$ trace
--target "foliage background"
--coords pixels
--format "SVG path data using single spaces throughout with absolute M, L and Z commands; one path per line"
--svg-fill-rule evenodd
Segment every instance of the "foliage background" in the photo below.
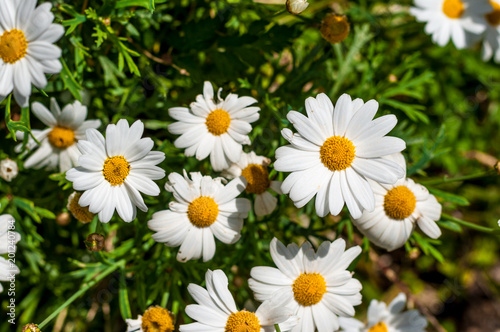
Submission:
M 145 121 L 146 133 L 168 157 L 161 165 L 167 172 L 196 171 L 216 176 L 208 162 L 185 157 L 172 143 L 175 138 L 165 129 L 172 120 L 167 113 L 168 107 L 188 105 L 201 91 L 205 79 L 229 92 L 256 97 L 262 110 L 260 120 L 253 125 L 251 149 L 273 159 L 276 147 L 286 144 L 279 131 L 288 125 L 285 114 L 292 109 L 304 112 L 304 99 L 324 91 L 335 101 L 343 92 L 365 100 L 376 99 L 381 105 L 378 115 L 394 113 L 399 121 L 392 135 L 405 139 L 408 174 L 431 189 L 443 205 L 442 236 L 437 242 L 416 234 L 406 247 L 389 254 L 368 244 L 351 225 L 346 211 L 339 217 L 317 218 L 312 202 L 299 211 L 286 196 L 279 197 L 279 209 L 265 218 L 248 217 L 242 232 L 242 239 L 234 246 L 217 243 L 216 257 L 210 262 L 194 261 L 182 264 L 175 260 L 177 249 L 154 243 L 146 224 L 153 212 L 166 209 L 172 196 L 163 190 L 159 197 L 145 197 L 150 210 L 128 225 L 116 217 L 108 224 L 94 223 L 83 225 L 72 219 L 68 225 L 63 225 L 66 200 L 72 190 L 62 174 L 22 168 L 22 158 L 13 151 L 16 144 L 8 129 L 44 128 L 40 121 L 15 105 L 9 109 L 5 101 L 0 105 L 7 117 L 0 130 L 0 159 L 7 157 L 19 161 L 20 175 L 10 183 L 0 180 L 0 212 L 13 214 L 22 239 L 18 244 L 17 263 L 21 270 L 16 287 L 18 329 L 30 322 L 40 323 L 52 314 L 55 318 L 45 325 L 43 331 L 125 331 L 124 319 L 142 314 L 149 305 L 158 304 L 173 310 L 179 325 L 190 320 L 182 311 L 192 300 L 186 290 L 188 283 L 202 284 L 206 269 L 223 269 L 230 277 L 230 286 L 241 308 L 253 298 L 246 281 L 253 266 L 273 265 L 268 252 L 269 241 L 275 236 L 285 243 L 308 240 L 315 244 L 342 236 L 350 245 L 361 244 L 365 250 L 354 271 L 363 284 L 363 303 L 356 312 L 362 318 L 370 299 L 390 299 L 402 289 L 414 293 L 409 304 L 425 311 L 432 324 L 428 330 L 467 331 L 494 331 L 500 328 L 500 273 L 498 232 L 483 232 L 459 225 L 461 220 L 496 229 L 500 211 L 499 177 L 493 169 L 465 156 L 467 151 L 478 150 L 497 157 L 500 153 L 499 130 L 500 71 L 497 64 L 481 62 L 479 47 L 459 52 L 452 45 L 442 48 L 434 45 L 408 11 L 411 1 L 313 1 L 301 17 L 288 14 L 282 5 L 268 5 L 247 0 L 90 0 L 52 1 L 56 21 L 64 25 L 67 33 L 57 44 L 63 49 L 63 73 L 52 76 L 45 91 L 48 96 L 57 98 L 61 105 L 80 99 L 89 107 L 89 118 L 100 118 L 104 127 L 122 118 Z M 348 15 L 352 31 L 345 42 L 334 46 L 322 39 L 319 29 L 322 19 L 329 11 Z M 106 235 L 106 251 L 95 254 L 86 250 L 83 240 L 96 230 Z M 35 90 L 31 100 L 48 105 L 50 99 Z M 0 331 L 9 331 L 13 328 L 1 318 Z M 2 310 L 6 309 L 8 298 L 4 292 L 0 298 Z M 60 306 L 76 293 L 76 299 L 70 306 Z M 270 173 L 280 180 L 284 174 Z M 162 189 L 166 179 L 158 182 Z

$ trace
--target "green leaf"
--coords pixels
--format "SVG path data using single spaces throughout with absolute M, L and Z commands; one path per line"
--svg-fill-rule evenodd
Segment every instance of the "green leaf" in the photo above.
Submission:
M 41 224 L 41 220 L 37 213 L 35 209 L 35 206 L 33 202 L 27 199 L 18 197 L 14 197 L 12 201 L 13 201 L 14 205 L 26 212 L 33 220 Z
M 429 188 L 429 192 L 436 196 L 441 198 L 445 200 L 446 201 L 457 204 L 457 205 L 466 206 L 470 205 L 469 201 L 464 197 L 446 192 L 433 188 Z
M 81 96 L 80 91 L 83 90 L 82 86 L 77 82 L 72 74 L 63 58 L 60 59 L 60 60 L 62 64 L 63 68 L 60 75 L 63 81 L 65 86 L 77 100 L 82 101 L 82 97 Z
M 455 232 L 461 233 L 462 231 L 462 227 L 458 224 L 454 222 L 441 220 L 442 221 L 437 221 L 437 223 L 440 227 L 448 229 Z
M 119 292 L 119 304 L 120 310 L 122 317 L 124 320 L 132 317 L 129 300 L 128 293 L 125 276 L 125 272 L 123 268 L 120 271 Z
M 136 7 L 136 6 L 145 8 L 151 11 L 155 10 L 154 9 L 154 0 L 118 0 L 115 6 L 116 9 L 130 7 Z
M 35 206 L 34 209 L 36 213 L 42 217 L 49 219 L 55 219 L 56 217 L 56 215 L 52 212 L 46 209 L 38 207 Z

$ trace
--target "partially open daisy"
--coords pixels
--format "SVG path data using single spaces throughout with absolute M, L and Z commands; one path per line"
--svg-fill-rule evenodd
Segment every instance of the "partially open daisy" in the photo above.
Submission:
M 53 24 L 54 16 L 51 12 L 52 4 L 47 2 L 36 7 L 37 0 L 25 0 L 21 1 L 9 0 L 1 0 L 0 5 L 0 102 L 13 91 L 17 103 L 22 107 L 27 107 L 31 93 L 31 83 L 40 89 L 44 89 L 48 82 L 44 74 L 55 74 L 60 72 L 62 68 L 60 61 L 61 51 L 57 46 L 53 45 L 64 33 L 63 27 L 58 24 Z
M 376 300 L 372 300 L 368 309 L 368 322 L 365 324 L 353 318 L 347 318 L 341 317 L 340 320 L 341 331 L 348 332 L 424 332 L 427 325 L 427 320 L 416 310 L 403 311 L 406 304 L 406 295 L 401 293 L 387 306 L 384 302 L 380 302 Z
M 500 62 L 500 0 L 489 0 L 490 3 L 493 9 L 492 11 L 485 15 L 486 21 L 487 21 L 485 34 L 484 36 L 482 52 L 482 57 L 484 61 L 488 61 L 493 57 L 495 62 Z
M 293 317 L 290 309 L 285 306 L 284 297 L 280 296 L 265 302 L 254 312 L 244 310 L 238 310 L 231 294 L 228 289 L 228 279 L 222 270 L 208 270 L 205 277 L 206 285 L 206 289 L 194 284 L 189 284 L 188 289 L 189 292 L 198 305 L 188 305 L 185 310 L 188 316 L 198 322 L 185 325 L 181 325 L 179 331 L 184 332 L 270 332 L 275 331 L 274 325 L 279 323 L 281 331 L 287 331 L 297 323 L 297 319 Z
M 150 306 L 145 312 L 143 316 L 139 315 L 136 320 L 130 319 L 126 319 L 127 327 L 127 332 L 174 332 L 174 323 L 173 314 L 166 309 L 159 306 Z
M 471 46 L 475 38 L 469 38 L 472 36 L 477 36 L 484 32 L 486 28 L 486 22 L 485 15 L 492 11 L 492 6 L 485 0 L 480 1 L 476 0 L 415 0 L 416 7 L 410 8 L 410 13 L 416 17 L 417 21 L 422 22 L 426 22 L 425 33 L 432 35 L 433 42 L 441 46 L 445 46 L 451 38 L 456 48 L 461 49 Z
M 375 194 L 375 209 L 370 212 L 365 211 L 361 217 L 353 220 L 353 224 L 357 227 L 359 231 L 375 244 L 390 251 L 394 250 L 404 245 L 411 235 L 414 229 L 416 223 L 421 229 L 425 233 L 430 237 L 436 239 L 442 234 L 435 221 L 440 219 L 442 207 L 437 201 L 435 197 L 423 186 L 415 183 L 412 179 L 406 178 L 398 180 L 394 185 L 384 185 L 369 181 Z M 400 154 L 395 154 L 385 158 L 393 160 L 404 166 L 405 162 L 404 157 Z
M 77 144 L 78 148 L 82 154 L 77 161 L 80 166 L 70 169 L 66 174 L 66 178 L 73 183 L 73 189 L 84 192 L 79 199 L 79 205 L 83 207 L 88 206 L 90 212 L 98 214 L 100 222 L 109 222 L 115 210 L 124 221 L 130 222 L 136 218 L 136 206 L 143 211 L 148 210 L 139 192 L 156 197 L 160 192 L 159 188 L 153 180 L 162 179 L 165 175 L 165 170 L 155 166 L 164 160 L 165 156 L 163 152 L 151 151 L 155 143 L 149 138 L 141 138 L 144 130 L 144 125 L 139 119 L 130 126 L 126 120 L 122 119 L 116 125 L 112 124 L 108 125 L 106 131 L 106 138 L 95 129 L 87 129 L 86 134 L 87 140 L 80 140 Z
M 316 213 L 320 216 L 325 216 L 329 212 L 336 216 L 340 213 L 345 203 L 353 217 L 359 218 L 364 210 L 374 210 L 375 202 L 373 192 L 366 179 L 371 179 L 378 182 L 391 184 L 404 176 L 403 169 L 393 161 L 382 159 L 383 156 L 402 151 L 405 147 L 405 142 L 397 137 L 384 136 L 396 126 L 397 120 L 394 115 L 386 115 L 373 120 L 379 105 L 374 99 L 364 103 L 360 98 L 352 101 L 350 96 L 345 94 L 340 97 L 335 107 L 325 94 L 319 94 L 316 99 L 311 97 L 306 100 L 307 117 L 295 111 L 288 112 L 287 118 L 299 133 L 294 133 L 288 128 L 282 130 L 283 137 L 291 144 L 277 149 L 274 166 L 277 171 L 292 173 L 284 180 L 281 188 L 284 194 L 288 194 L 298 208 L 302 207 L 316 195 Z
M 215 101 L 213 88 L 211 82 L 205 82 L 203 95 L 198 95 L 195 102 L 191 103 L 190 108 L 176 107 L 169 109 L 169 116 L 179 121 L 169 125 L 168 130 L 173 134 L 181 136 L 175 140 L 174 145 L 178 148 L 186 148 L 185 156 L 195 156 L 200 161 L 210 155 L 210 161 L 214 171 L 221 171 L 229 167 L 230 162 L 238 162 L 242 151 L 242 144 L 250 145 L 250 140 L 247 135 L 252 129 L 251 123 L 259 119 L 259 107 L 248 107 L 258 101 L 251 97 L 240 97 L 234 94 L 229 94 L 223 101 L 220 96 L 221 88 Z
M 271 181 L 269 178 L 269 173 L 267 167 L 271 162 L 271 160 L 263 156 L 257 156 L 254 151 L 249 153 L 242 153 L 239 161 L 231 165 L 228 169 L 223 171 L 222 174 L 225 178 L 231 179 L 242 176 L 246 179 L 247 185 L 245 189 L 247 193 L 256 195 L 254 207 L 255 214 L 258 216 L 266 215 L 272 213 L 276 207 L 277 203 L 277 198 L 272 195 L 268 190 L 271 189 L 281 195 L 281 181 Z
M 61 110 L 56 100 L 51 98 L 50 112 L 45 106 L 38 102 L 32 103 L 32 111 L 43 123 L 49 127 L 44 130 L 32 130 L 33 136 L 40 142 L 40 146 L 30 136 L 27 148 L 30 150 L 37 149 L 24 163 L 25 168 L 39 168 L 46 167 L 50 169 L 58 168 L 60 172 L 64 172 L 77 165 L 77 161 L 81 154 L 77 147 L 76 143 L 80 140 L 86 138 L 85 133 L 88 128 L 98 128 L 101 124 L 100 120 L 85 120 L 87 116 L 87 107 L 76 101 L 72 104 L 68 104 Z M 17 145 L 16 151 L 20 152 L 23 146 Z
M 18 166 L 16 162 L 15 161 L 8 158 L 6 158 L 0 161 L 0 178 L 1 178 L 8 182 L 12 181 L 18 174 Z
M 10 215 L 6 214 L 4 215 L 0 215 L 0 255 L 16 252 L 17 248 L 16 244 L 20 241 L 21 237 L 19 233 L 12 230 L 15 228 L 15 219 Z M 19 268 L 15 265 L 14 261 L 8 260 L 0 256 L 0 281 L 11 281 L 12 274 L 16 274 L 20 273 Z M 0 293 L 4 289 L 0 283 Z
M 79 201 L 82 193 L 73 192 L 68 198 L 67 209 L 72 213 L 73 217 L 84 224 L 89 223 L 93 220 L 95 214 L 89 211 L 89 206 L 80 206 Z
M 235 198 L 245 190 L 246 182 L 243 176 L 233 180 L 225 186 L 221 183 L 222 178 L 213 179 L 209 176 L 203 176 L 198 172 L 190 173 L 191 180 L 184 170 L 184 177 L 177 173 L 171 173 L 168 177 L 169 181 L 165 186 L 166 190 L 173 193 L 175 201 L 169 204 L 170 210 L 157 211 L 148 223 L 148 227 L 156 233 L 152 236 L 155 241 L 163 243 L 171 247 L 181 246 L 176 259 L 182 262 L 203 257 L 203 261 L 211 260 L 214 256 L 216 247 L 214 237 L 227 244 L 232 244 L 239 240 L 244 218 L 246 218 L 251 207 L 249 200 L 244 198 Z
M 361 284 L 357 279 L 353 279 L 351 272 L 346 270 L 351 263 L 362 251 L 358 245 L 345 251 L 345 241 L 341 239 L 331 242 L 326 241 L 321 244 L 316 253 L 309 242 L 305 242 L 300 248 L 295 244 L 291 244 L 286 247 L 274 237 L 271 243 L 270 248 L 272 259 L 278 268 L 268 267 L 254 267 L 251 271 L 251 279 L 249 279 L 249 287 L 253 290 L 258 301 L 265 301 L 276 297 L 285 296 L 287 307 L 291 308 L 294 315 L 298 316 L 300 320 L 299 324 L 292 330 L 293 332 L 308 331 L 330 332 L 339 329 L 338 316 L 352 317 L 355 312 L 353 306 L 361 304 Z

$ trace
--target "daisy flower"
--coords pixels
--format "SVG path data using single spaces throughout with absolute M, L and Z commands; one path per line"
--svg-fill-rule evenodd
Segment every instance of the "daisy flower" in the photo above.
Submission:
M 6 254 L 15 252 L 17 249 L 16 245 L 21 238 L 20 234 L 16 232 L 10 230 L 15 228 L 15 219 L 10 215 L 6 214 L 4 215 L 0 215 L 0 255 Z M 0 281 L 10 281 L 13 274 L 17 274 L 21 272 L 18 267 L 12 262 L 8 260 L 3 257 L 0 257 Z M 0 283 L 0 293 L 4 289 Z
M 298 208 L 302 207 L 316 195 L 316 213 L 322 217 L 330 213 L 337 216 L 341 211 L 345 202 L 352 216 L 359 219 L 364 209 L 370 211 L 374 209 L 375 203 L 373 192 L 366 179 L 371 179 L 378 182 L 392 184 L 404 176 L 403 168 L 393 162 L 380 157 L 402 151 L 405 147 L 405 142 L 397 137 L 384 136 L 397 124 L 395 115 L 386 115 L 373 120 L 379 105 L 374 99 L 364 103 L 360 98 L 352 101 L 350 96 L 345 94 L 340 97 L 335 106 L 325 94 L 319 94 L 316 99 L 311 97 L 306 100 L 307 117 L 295 111 L 288 112 L 287 118 L 299 133 L 294 133 L 288 128 L 282 129 L 282 135 L 290 144 L 276 150 L 276 161 L 273 166 L 278 171 L 291 173 L 284 181 L 281 188 L 284 194 L 288 194 Z
M 84 224 L 91 222 L 94 218 L 95 214 L 89 211 L 89 206 L 82 207 L 79 203 L 80 197 L 83 195 L 80 193 L 74 192 L 68 197 L 67 209 L 72 213 L 73 217 Z
M 11 0 L 1 0 L 0 5 L 0 102 L 13 91 L 17 103 L 22 107 L 27 107 L 31 93 L 31 84 L 40 89 L 44 89 L 48 82 L 44 74 L 55 74 L 60 72 L 62 68 L 60 61 L 61 51 L 54 43 L 59 40 L 64 33 L 63 27 L 58 24 L 53 24 L 54 16 L 51 12 L 52 4 L 47 2 L 36 7 L 37 0 L 25 0 L 21 1 Z
M 482 55 L 483 60 L 487 61 L 494 57 L 495 62 L 500 62 L 500 0 L 490 0 L 490 3 L 493 8 L 494 9 L 485 15 L 486 21 L 487 21 L 485 34 L 483 42 Z
M 417 21 L 422 22 L 426 22 L 425 33 L 432 35 L 432 40 L 440 46 L 445 46 L 451 38 L 456 48 L 461 49 L 471 46 L 472 41 L 471 36 L 478 36 L 484 32 L 486 28 L 486 22 L 485 15 L 491 12 L 492 8 L 487 0 L 415 0 L 416 7 L 410 8 L 410 13 L 416 17 Z M 466 35 L 470 32 L 470 36 Z
M 169 115 L 179 122 L 168 125 L 168 130 L 173 134 L 181 136 L 175 140 L 174 145 L 178 148 L 185 149 L 185 156 L 195 156 L 200 161 L 210 155 L 210 161 L 214 171 L 221 171 L 229 167 L 229 164 L 238 162 L 242 151 L 242 144 L 251 144 L 250 139 L 247 135 L 253 127 L 249 124 L 259 119 L 260 107 L 248 107 L 258 101 L 251 97 L 240 97 L 234 94 L 229 94 L 223 101 L 220 96 L 222 89 L 218 91 L 217 101 L 214 97 L 214 91 L 211 82 L 205 82 L 203 95 L 198 95 L 195 102 L 191 103 L 190 109 L 183 107 L 169 108 Z
M 152 236 L 155 241 L 163 243 L 171 247 L 180 246 L 177 256 L 177 260 L 183 262 L 202 257 L 205 262 L 211 260 L 216 252 L 214 236 L 225 244 L 233 244 L 239 240 L 244 218 L 246 218 L 251 207 L 249 200 L 244 198 L 235 198 L 245 190 L 246 182 L 244 178 L 240 177 L 231 181 L 225 187 L 221 182 L 225 179 L 219 178 L 213 179 L 209 176 L 203 176 L 198 172 L 190 173 L 191 180 L 184 170 L 184 177 L 177 173 L 169 174 L 165 189 L 173 194 L 175 202 L 170 202 L 169 206 L 170 210 L 165 210 L 154 213 L 151 219 L 148 223 L 148 227 L 157 233 Z
M 353 318 L 347 318 L 341 317 L 340 320 L 341 331 L 348 332 L 424 332 L 427 325 L 427 320 L 416 310 L 403 311 L 406 304 L 406 297 L 404 293 L 400 293 L 388 306 L 384 303 L 376 300 L 372 300 L 368 309 L 368 321 L 367 325 Z
M 156 166 L 166 158 L 163 152 L 151 151 L 154 145 L 153 139 L 147 138 L 141 138 L 144 130 L 144 125 L 139 119 L 129 127 L 127 120 L 121 119 L 116 125 L 112 124 L 108 125 L 106 131 L 106 138 L 95 129 L 87 129 L 86 134 L 87 140 L 81 140 L 76 144 L 82 154 L 77 161 L 80 166 L 70 169 L 66 174 L 66 179 L 73 182 L 73 189 L 84 192 L 79 199 L 79 205 L 83 207 L 88 206 L 90 212 L 97 214 L 101 222 L 109 222 L 115 210 L 124 221 L 130 222 L 136 218 L 136 207 L 145 212 L 148 210 L 139 192 L 156 197 L 160 192 L 159 188 L 153 180 L 162 179 L 165 175 L 165 171 Z
M 127 327 L 127 332 L 151 332 L 155 331 L 160 332 L 174 332 L 174 322 L 172 313 L 165 309 L 159 306 L 150 306 L 145 312 L 143 316 L 139 315 L 136 320 L 130 319 L 126 319 Z
M 271 193 L 267 190 L 270 189 L 281 195 L 281 181 L 271 181 L 269 178 L 269 174 L 267 167 L 271 162 L 271 160 L 263 156 L 258 156 L 253 152 L 247 153 L 242 153 L 239 161 L 233 164 L 227 169 L 222 172 L 223 176 L 229 179 L 233 179 L 242 176 L 247 180 L 246 192 L 250 194 L 256 194 L 254 209 L 257 216 L 267 215 L 273 212 L 277 204 L 277 198 L 271 195 Z
M 239 311 L 238 310 L 231 294 L 228 289 L 228 279 L 222 270 L 208 270 L 205 277 L 206 283 L 206 289 L 191 283 L 188 287 L 189 293 L 199 305 L 188 305 L 185 311 L 187 315 L 197 322 L 180 326 L 179 332 L 238 332 L 242 331 L 263 332 L 270 332 L 275 331 L 274 324 L 280 324 L 281 331 L 287 331 L 297 323 L 297 319 L 292 316 L 291 310 L 286 308 L 283 296 L 265 302 L 257 309 L 255 313 L 244 309 Z
M 253 267 L 250 273 L 249 286 L 254 292 L 256 300 L 265 301 L 277 297 L 284 296 L 288 307 L 292 309 L 292 313 L 300 318 L 300 323 L 291 332 L 305 332 L 312 331 L 327 332 L 336 331 L 339 327 L 338 316 L 352 317 L 355 312 L 353 306 L 361 303 L 361 284 L 357 279 L 353 279 L 351 273 L 346 269 L 361 252 L 361 248 L 357 245 L 345 251 L 345 242 L 342 238 L 330 243 L 326 241 L 321 244 L 316 253 L 309 242 L 305 242 L 300 248 L 295 244 L 291 244 L 286 247 L 274 237 L 270 245 L 272 259 L 278 268 L 268 267 Z
M 375 209 L 371 212 L 365 211 L 361 217 L 353 220 L 353 225 L 372 242 L 378 246 L 386 249 L 390 251 L 397 249 L 404 245 L 411 235 L 416 223 L 425 234 L 434 239 L 438 238 L 442 234 L 435 221 L 440 219 L 442 207 L 435 198 L 424 186 L 417 184 L 411 179 L 407 178 L 399 179 L 394 185 L 382 185 L 370 180 L 370 184 L 375 194 Z M 404 167 L 405 160 L 402 154 L 396 154 L 385 158 L 393 160 Z
M 44 130 L 32 130 L 33 135 L 40 143 L 40 147 L 30 136 L 27 148 L 30 150 L 37 149 L 24 163 L 25 168 L 34 168 L 36 169 L 44 167 L 51 169 L 58 167 L 60 172 L 64 172 L 77 165 L 77 161 L 81 154 L 77 147 L 76 143 L 80 140 L 86 138 L 85 133 L 88 128 L 98 128 L 101 124 L 100 120 L 85 120 L 87 116 L 87 107 L 76 101 L 72 104 L 68 104 L 61 110 L 55 98 L 51 98 L 50 112 L 45 106 L 38 102 L 32 103 L 32 110 L 33 114 L 49 127 Z M 22 146 L 21 144 L 15 147 L 17 152 L 21 152 Z M 22 139 L 24 133 L 18 133 L 19 138 Z

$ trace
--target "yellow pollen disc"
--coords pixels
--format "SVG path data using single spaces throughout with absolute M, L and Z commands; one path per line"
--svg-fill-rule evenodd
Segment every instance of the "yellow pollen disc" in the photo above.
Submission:
M 331 43 L 339 43 L 346 39 L 349 33 L 350 25 L 348 21 L 346 16 L 342 16 L 333 14 L 330 14 L 325 17 L 322 23 L 320 30 L 322 37 Z
M 489 13 L 486 15 L 486 19 L 490 25 L 495 26 L 496 26 L 500 25 L 500 5 L 497 3 L 493 1 L 490 1 L 491 6 L 493 7 L 493 11 Z
M 326 283 L 324 278 L 321 274 L 315 273 L 302 273 L 294 282 L 292 286 L 295 300 L 300 304 L 304 306 L 308 306 L 316 304 L 320 302 L 323 296 L 326 292 Z
M 110 184 L 114 186 L 123 184 L 124 181 L 128 175 L 130 170 L 130 166 L 123 156 L 116 156 L 112 157 L 108 157 L 104 163 L 103 170 L 102 170 L 104 177 Z
M 242 175 L 247 181 L 247 185 L 246 189 L 247 193 L 260 194 L 264 192 L 268 189 L 270 185 L 269 174 L 267 168 L 261 165 L 255 164 L 249 164 L 246 168 L 242 170 Z
M 6 63 L 14 63 L 21 59 L 26 55 L 27 47 L 27 42 L 24 34 L 22 31 L 15 29 L 9 31 L 5 31 L 0 38 L 0 58 Z
M 142 322 L 141 327 L 144 332 L 174 332 L 174 326 L 172 317 L 169 311 L 165 309 L 158 306 L 148 308 L 142 317 Z
M 408 217 L 414 212 L 416 205 L 416 198 L 412 191 L 405 186 L 398 186 L 388 191 L 384 198 L 384 208 L 386 215 L 393 219 L 400 220 L 404 219 Z
M 320 157 L 322 162 L 326 167 L 332 171 L 340 171 L 348 168 L 352 163 L 355 157 L 355 147 L 352 142 L 348 139 L 344 137 L 336 136 L 332 136 L 325 141 L 322 146 L 320 150 Z
M 448 17 L 453 19 L 457 19 L 461 17 L 463 15 L 464 11 L 464 6 L 462 1 L 458 0 L 444 0 L 442 9 L 444 14 Z
M 225 328 L 225 332 L 260 332 L 261 328 L 260 323 L 258 317 L 254 313 L 244 310 L 243 310 L 236 313 L 232 313 L 229 317 L 226 324 Z
M 55 126 L 48 135 L 48 139 L 51 145 L 55 147 L 60 149 L 64 149 L 74 144 L 75 142 L 75 135 L 73 130 L 65 127 Z
M 370 328 L 368 331 L 369 332 L 388 332 L 387 326 L 382 322 L 380 322 Z
M 94 213 L 90 212 L 88 207 L 83 207 L 79 205 L 79 200 L 81 196 L 81 193 L 77 193 L 70 202 L 69 206 L 69 210 L 77 220 L 83 223 L 88 223 L 92 221 L 95 215 Z
M 207 227 L 215 222 L 219 212 L 218 205 L 211 197 L 201 196 L 192 201 L 189 205 L 187 214 L 190 221 L 194 226 L 201 228 Z
M 227 132 L 231 121 L 229 114 L 225 111 L 221 109 L 216 109 L 209 114 L 206 119 L 206 125 L 209 132 L 214 135 L 219 136 Z

